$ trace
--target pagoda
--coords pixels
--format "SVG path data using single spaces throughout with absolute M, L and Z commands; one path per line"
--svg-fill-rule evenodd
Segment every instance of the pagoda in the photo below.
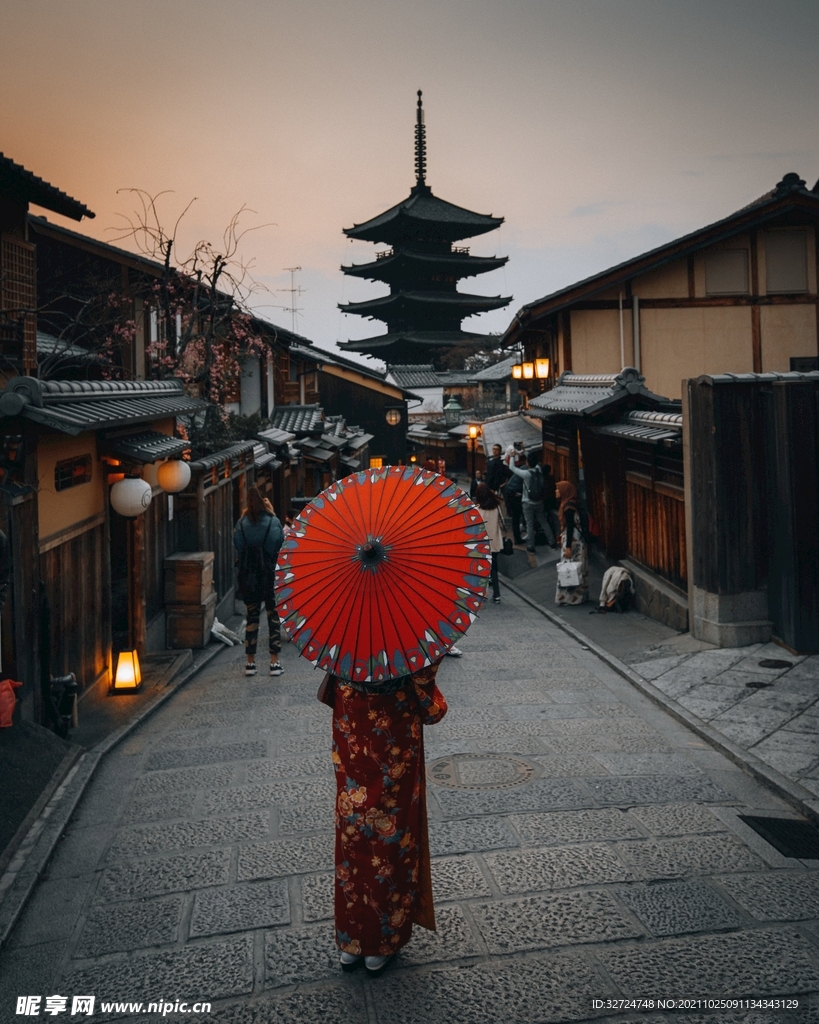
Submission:
M 341 311 L 380 320 L 387 324 L 387 334 L 341 343 L 339 347 L 379 358 L 390 364 L 431 363 L 440 367 L 440 359 L 447 348 L 490 343 L 490 336 L 463 331 L 460 324 L 464 317 L 504 307 L 511 301 L 511 297 L 477 295 L 457 291 L 458 280 L 498 269 L 507 262 L 507 257 L 479 257 L 471 255 L 468 248 L 452 244 L 494 230 L 503 222 L 503 218 L 475 213 L 435 197 L 426 182 L 426 137 L 422 93 L 419 89 L 415 131 L 415 183 L 408 198 L 370 220 L 343 231 L 349 238 L 387 244 L 387 250 L 376 252 L 374 262 L 340 267 L 344 274 L 389 284 L 389 293 L 367 301 L 338 304 Z

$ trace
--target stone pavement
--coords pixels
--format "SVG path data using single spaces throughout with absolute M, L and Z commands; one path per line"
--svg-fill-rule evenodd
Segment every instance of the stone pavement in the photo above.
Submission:
M 163 1018 L 224 1024 L 505 1024 L 596 1020 L 649 1024 L 759 1024 L 773 1020 L 817 1024 L 819 1003 L 819 864 L 785 859 L 738 819 L 738 813 L 795 817 L 792 808 L 637 691 L 630 683 L 508 590 L 499 606 L 488 605 L 463 643 L 463 659 L 446 659 L 438 678 L 451 706 L 443 723 L 426 731 L 431 845 L 439 931 L 420 930 L 379 980 L 339 972 L 332 930 L 333 777 L 330 762 L 330 711 L 314 700 L 320 677 L 286 644 L 283 678 L 243 678 L 241 651 L 226 650 L 103 760 L 0 959 L 0 1022 L 19 1021 L 14 1004 L 18 995 L 97 995 L 94 1018 L 51 1016 L 51 1020 L 101 1019 L 100 1000 L 208 1000 L 211 1014 Z M 657 999 L 798 998 L 799 1010 L 658 1010 Z M 655 1000 L 640 1014 L 605 1004 L 623 998 Z M 161 1017 L 125 1010 L 118 1017 L 146 1024 Z
M 798 656 L 773 643 L 721 650 L 637 613 L 599 615 L 595 611 L 603 569 L 591 562 L 589 605 L 557 608 L 554 604 L 556 573 L 553 554 L 538 554 L 539 568 L 512 581 L 515 587 L 613 655 L 659 691 L 667 706 L 679 709 L 712 730 L 750 763 L 757 759 L 770 769 L 767 775 L 796 799 L 801 810 L 819 819 L 819 656 Z

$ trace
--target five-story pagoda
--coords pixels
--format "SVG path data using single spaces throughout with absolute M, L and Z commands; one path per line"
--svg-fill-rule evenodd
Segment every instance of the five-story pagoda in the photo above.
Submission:
M 391 248 L 377 253 L 374 262 L 340 267 L 345 274 L 389 284 L 389 294 L 368 301 L 339 304 L 342 311 L 381 320 L 387 323 L 387 334 L 341 343 L 340 347 L 380 358 L 389 364 L 431 363 L 439 367 L 442 354 L 450 347 L 476 346 L 492 341 L 488 336 L 460 330 L 462 318 L 503 307 L 511 301 L 511 297 L 475 295 L 457 291 L 458 280 L 494 270 L 507 263 L 507 257 L 477 257 L 453 243 L 494 230 L 503 222 L 503 218 L 478 214 L 435 197 L 426 182 L 426 142 L 422 94 L 419 89 L 415 133 L 415 162 L 416 182 L 408 198 L 375 218 L 343 231 L 349 238 L 387 244 Z

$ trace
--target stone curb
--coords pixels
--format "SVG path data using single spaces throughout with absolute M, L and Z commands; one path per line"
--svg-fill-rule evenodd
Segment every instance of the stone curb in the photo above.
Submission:
M 80 757 L 69 771 L 28 831 L 0 880 L 0 950 L 5 945 L 25 905 L 103 757 L 126 738 L 225 649 L 223 644 L 215 642 L 202 658 L 164 688 L 152 702 L 144 707 L 128 722 Z
M 662 708 L 757 780 L 790 803 L 801 813 L 815 823 L 819 824 L 819 800 L 796 782 L 786 777 L 694 715 L 573 626 L 528 596 L 505 579 L 501 581 L 505 587 L 586 648 L 592 651 L 596 656 L 629 682 L 640 692 Z

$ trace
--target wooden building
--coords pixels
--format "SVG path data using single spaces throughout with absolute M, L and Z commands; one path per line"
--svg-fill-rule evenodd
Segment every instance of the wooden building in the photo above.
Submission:
M 635 579 L 639 609 L 677 629 L 688 628 L 688 611 L 683 452 L 683 421 L 681 404 L 652 393 L 634 368 L 625 368 L 618 375 L 563 373 L 556 386 L 531 401 L 526 415 L 543 420 L 543 459 L 551 465 L 555 480 L 566 479 L 580 485 L 599 549 L 608 561 L 626 564 Z
M 358 424 L 363 432 L 370 435 L 369 445 L 371 458 L 380 459 L 382 465 L 404 465 L 407 460 L 406 434 L 408 426 L 408 401 L 416 398 L 413 392 L 391 381 L 387 374 L 317 347 L 291 343 L 289 347 L 289 359 L 296 362 L 312 386 L 310 393 L 317 396 L 317 401 L 328 418 L 340 416 Z
M 202 410 L 206 404 L 186 395 L 180 381 L 131 382 L 113 381 L 41 381 L 29 376 L 12 377 L 0 397 L 0 443 L 3 453 L 0 516 L 14 556 L 11 593 L 3 612 L 3 668 L 23 681 L 24 714 L 39 721 L 41 675 L 48 667 L 53 675 L 74 671 L 82 691 L 111 681 L 112 653 L 125 649 L 164 648 L 164 635 L 152 640 L 156 620 L 162 611 L 162 567 L 165 556 L 176 549 L 175 521 L 169 517 L 168 496 L 157 484 L 157 463 L 180 455 L 187 443 L 175 436 L 175 417 Z M 110 508 L 110 483 L 125 473 L 141 475 L 151 486 L 152 500 L 145 514 L 126 520 Z M 44 634 L 39 581 L 50 610 L 50 636 Z
M 519 310 L 503 338 L 503 345 L 521 348 L 527 360 L 543 357 L 551 358 L 551 386 L 566 370 L 581 374 L 615 374 L 624 366 L 635 366 L 653 391 L 680 399 L 681 380 L 705 374 L 780 372 L 815 369 L 819 345 L 819 288 L 817 250 L 819 243 L 819 183 L 811 189 L 795 174 L 787 174 L 770 192 L 726 218 L 531 303 Z M 529 395 L 537 394 L 537 382 L 533 380 Z
M 37 277 L 36 238 L 31 230 L 28 209 L 32 204 L 78 221 L 96 216 L 84 205 L 0 153 L 0 383 L 17 374 L 35 374 L 37 369 L 37 326 L 38 284 Z

